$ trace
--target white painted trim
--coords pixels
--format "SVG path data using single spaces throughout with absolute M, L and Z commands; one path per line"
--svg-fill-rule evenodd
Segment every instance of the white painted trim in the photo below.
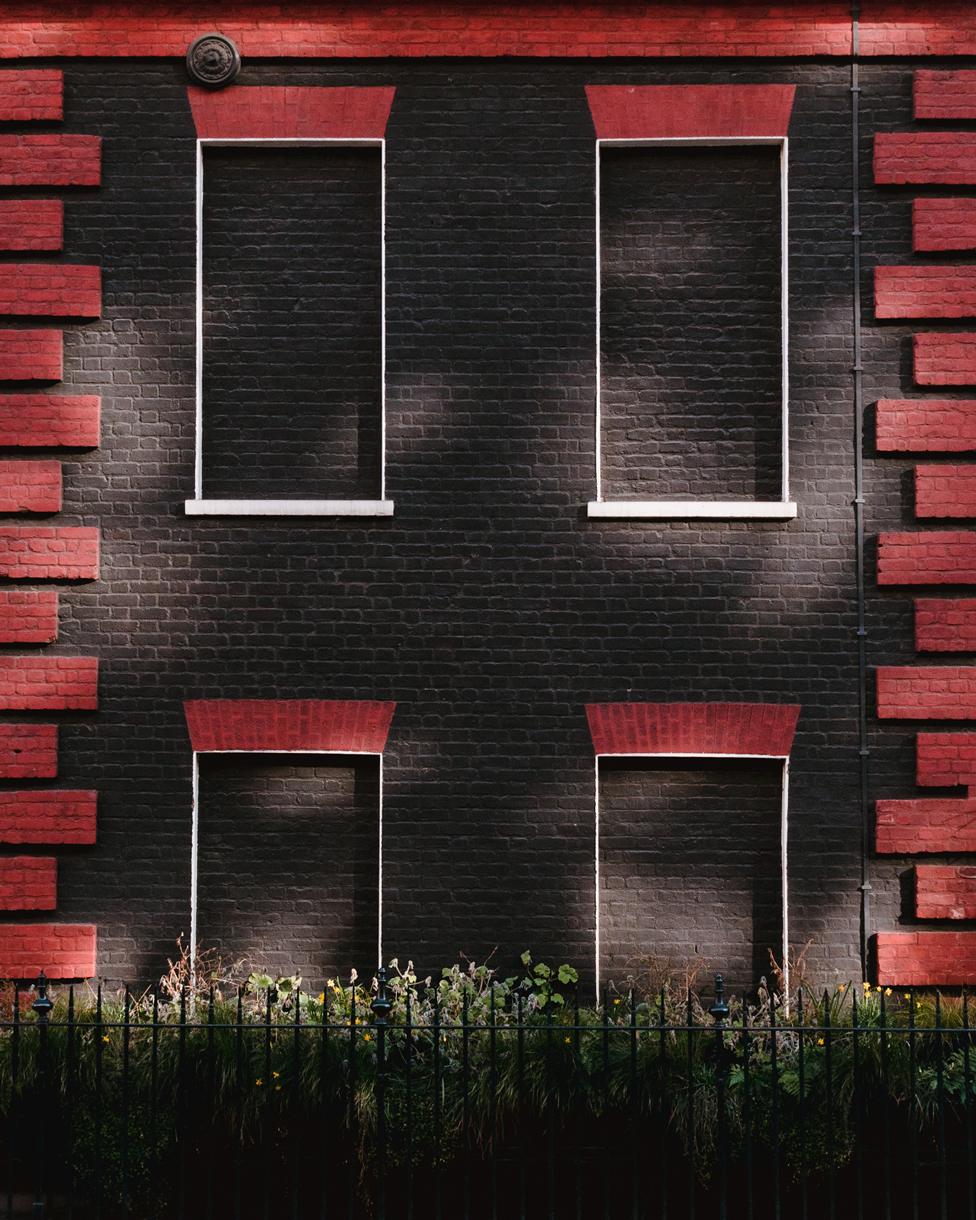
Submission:
M 672 519 L 759 519 L 790 520 L 797 516 L 796 502 L 762 501 L 629 501 L 598 500 L 587 502 L 587 517 L 592 518 Z
M 604 138 L 596 140 L 595 168 L 596 216 L 595 256 L 596 280 L 596 304 L 595 315 L 596 359 L 595 414 L 596 500 L 587 503 L 587 516 L 592 517 L 611 517 L 691 519 L 720 518 L 793 519 L 797 514 L 796 504 L 790 502 L 789 403 L 789 292 L 788 254 L 788 138 L 784 136 L 757 136 L 624 139 Z M 751 145 L 780 146 L 780 224 L 781 280 L 780 301 L 781 339 L 781 501 L 736 502 L 627 501 L 604 501 L 602 486 L 602 364 L 601 349 L 602 327 L 601 312 L 602 268 L 601 263 L 600 156 L 603 146 L 623 148 L 750 146 Z M 616 511 L 600 511 L 603 504 L 609 505 Z
M 600 1002 L 602 931 L 600 913 L 601 894 L 600 889 L 601 874 L 600 865 L 600 794 L 599 771 L 601 759 L 664 759 L 764 761 L 781 763 L 780 840 L 781 889 L 781 949 L 785 996 L 785 1005 L 787 1016 L 789 1011 L 789 983 L 788 858 L 788 815 L 789 755 L 694 753 L 599 753 L 595 755 L 594 811 L 595 843 L 595 1001 Z
M 378 919 L 377 964 L 382 963 L 383 923 L 383 753 L 378 751 L 308 749 L 282 750 L 262 749 L 225 749 L 192 751 L 191 873 L 190 882 L 190 968 L 191 980 L 195 978 L 195 969 L 198 929 L 199 783 L 199 755 L 269 755 L 284 756 L 297 755 L 330 757 L 369 757 L 378 759 Z
M 357 500 L 213 499 L 197 499 L 184 501 L 185 515 L 214 516 L 326 516 L 371 517 L 392 516 L 394 512 L 394 502 L 389 500 Z
M 395 505 L 386 498 L 386 144 L 385 138 L 267 138 L 203 138 L 196 140 L 196 192 L 195 389 L 194 498 L 184 502 L 185 515 L 292 516 L 391 516 Z M 205 499 L 203 491 L 203 249 L 204 147 L 222 148 L 240 146 L 295 148 L 322 146 L 376 148 L 380 154 L 381 252 L 380 316 L 380 496 L 378 500 L 337 500 L 331 499 L 292 501 L 272 499 L 254 501 Z

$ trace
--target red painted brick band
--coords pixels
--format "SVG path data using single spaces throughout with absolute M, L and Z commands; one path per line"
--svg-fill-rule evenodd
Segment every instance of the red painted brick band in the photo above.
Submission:
M 97 580 L 99 560 L 99 529 L 92 527 L 0 526 L 0 576 L 16 579 Z
M 12 447 L 57 447 L 88 448 L 97 447 L 100 440 L 100 399 L 96 396 L 63 396 L 51 394 L 0 394 L 0 445 Z
M 878 318 L 959 318 L 976 316 L 976 266 L 880 266 L 875 269 L 875 313 Z
M 20 316 L 63 316 L 93 318 L 101 315 L 101 272 L 97 266 L 34 263 L 0 263 L 0 314 Z
M 976 933 L 924 931 L 920 932 L 878 932 L 873 939 L 877 983 L 882 986 L 916 986 L 920 987 L 963 986 L 976 980 Z
M 934 667 L 884 666 L 877 669 L 877 713 L 880 718 L 911 719 L 963 719 L 976 718 L 976 666 L 946 666 Z
M 54 642 L 58 633 L 58 593 L 52 590 L 0 589 L 0 644 L 41 644 Z
M 63 75 L 61 71 L 52 69 L 18 69 L 0 71 L 0 122 L 19 122 L 41 120 L 59 120 L 63 118 Z
M 42 251 L 61 250 L 63 242 L 63 203 L 59 200 L 1 200 L 0 205 L 0 250 L 21 251 Z
M 916 382 L 923 385 L 967 385 L 976 384 L 976 334 L 921 333 L 914 336 L 914 374 Z
M 957 585 L 976 584 L 976 533 L 968 531 L 929 531 L 921 533 L 902 533 L 880 534 L 878 542 L 878 584 L 883 585 L 917 585 L 936 584 Z
M 916 779 L 919 786 L 928 787 L 976 786 L 976 734 L 963 732 L 918 733 L 916 747 Z
M 187 91 L 198 137 L 227 139 L 254 138 L 298 139 L 304 138 L 357 139 L 379 139 L 384 136 L 395 91 L 394 87 L 340 87 L 255 86 L 216 91 L 191 86 Z
M 919 70 L 915 73 L 913 86 L 914 112 L 916 119 L 968 120 L 976 118 L 976 71 L 959 69 L 950 71 Z
M 976 465 L 927 465 L 915 467 L 915 487 L 916 515 L 921 518 L 966 518 L 976 516 Z
M 41 845 L 92 845 L 96 840 L 97 793 L 93 791 L 74 790 L 50 791 L 0 791 L 0 843 L 14 845 L 30 844 Z
M 915 603 L 915 645 L 917 651 L 934 652 L 976 651 L 976 598 L 947 598 L 943 599 L 918 599 Z
M 0 857 L 0 910 L 54 910 L 57 905 L 57 862 L 54 858 L 33 856 Z
M 724 755 L 786 757 L 790 752 L 800 711 L 800 705 L 728 703 L 614 703 L 585 705 L 595 754 L 603 755 L 648 754 Z
M 927 400 L 883 400 L 878 400 L 876 415 L 876 443 L 879 450 L 885 452 L 961 452 L 976 450 L 976 400 L 931 399 Z
M 976 800 L 961 800 L 915 799 L 915 800 L 879 800 L 876 807 L 875 848 L 879 854 L 938 854 L 976 851 Z
M 380 753 L 384 750 L 396 704 L 392 702 L 367 701 L 281 700 L 191 700 L 183 704 L 193 750 L 200 752 L 231 750 L 305 750 L 347 753 Z
M 58 749 L 58 726 L 45 724 L 6 724 L 0 724 L 0 780 L 54 778 L 57 773 Z
M 31 981 L 42 971 L 51 979 L 86 979 L 95 975 L 96 931 L 95 926 L 75 924 L 5 924 L 0 927 L 0 978 Z
M 101 141 L 99 137 L 86 135 L 45 134 L 41 135 L 0 135 L 0 187 L 96 186 L 100 184 L 101 165 Z
M 944 132 L 878 133 L 874 141 L 874 179 L 877 184 L 968 185 L 976 184 L 976 133 L 961 132 Z
M 56 461 L 0 460 L 0 512 L 35 512 L 40 513 L 57 512 L 61 509 L 62 493 L 61 464 Z
M 914 868 L 915 890 L 915 916 L 920 919 L 976 919 L 976 867 L 966 867 L 939 865 L 921 865 Z
M 51 381 L 60 380 L 62 375 L 62 333 L 55 330 L 26 330 L 0 330 L 0 381 Z
M 913 201 L 913 249 L 919 252 L 930 251 L 976 250 L 976 199 L 927 199 L 921 198 Z
M 723 137 L 783 137 L 787 134 L 795 93 L 795 85 L 690 85 L 616 86 L 586 85 L 586 92 L 597 139 L 665 139 Z
M 94 657 L 16 656 L 0 656 L 0 711 L 96 710 L 98 705 L 98 660 Z

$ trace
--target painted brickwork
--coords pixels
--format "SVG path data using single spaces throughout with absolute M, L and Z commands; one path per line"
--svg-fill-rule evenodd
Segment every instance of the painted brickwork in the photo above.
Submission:
M 976 249 L 976 200 L 961 198 L 920 198 L 913 201 L 913 248 L 917 251 L 944 251 Z
M 99 534 L 95 527 L 39 526 L 0 526 L 0 576 L 16 579 L 92 580 L 98 576 Z
M 15 791 L 4 789 L 0 791 L 0 843 L 15 845 L 35 844 L 52 845 L 90 845 L 96 841 L 96 792 L 80 790 L 35 790 Z
M 52 590 L 24 589 L 0 590 L 0 642 L 7 644 L 38 644 L 51 643 L 57 638 L 58 626 L 58 593 Z
M 54 858 L 33 856 L 0 857 L 0 910 L 52 910 L 56 907 L 57 862 Z
M 98 664 L 95 657 L 73 657 L 42 655 L 0 655 L 0 711 L 95 710 L 98 702 L 97 686 Z
M 938 865 L 925 865 L 914 868 L 915 884 L 915 914 L 921 919 L 955 920 L 976 918 L 976 867 L 962 867 Z
M 57 773 L 57 727 L 53 725 L 28 723 L 0 723 L 0 780 L 53 778 Z
M 9 330 L 0 330 L 0 381 L 55 381 L 60 379 L 62 370 L 62 335 L 60 331 L 46 330 Z
M 55 924 L 9 924 L 5 926 L 3 940 L 0 946 L 0 976 L 7 978 L 35 978 L 42 969 L 54 978 L 91 977 L 95 972 L 96 929 L 92 926 L 59 923 Z
M 61 465 L 55 461 L 5 461 L 0 458 L 0 513 L 53 513 L 59 511 L 61 504 Z
M 100 434 L 100 399 L 95 395 L 11 394 L 0 395 L 0 445 L 12 447 L 67 447 L 90 448 L 98 445 Z
M 34 263 L 1 263 L 0 268 L 0 314 L 93 317 L 97 317 L 101 310 L 100 270 L 96 267 Z
M 59 200 L 12 200 L 0 201 L 0 249 L 16 251 L 41 251 L 60 250 L 63 239 L 63 203 Z

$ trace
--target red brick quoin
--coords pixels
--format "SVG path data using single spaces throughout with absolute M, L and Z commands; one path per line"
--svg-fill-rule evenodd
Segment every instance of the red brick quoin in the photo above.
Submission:
M 96 396 L 69 396 L 50 394 L 0 394 L 0 445 L 12 447 L 59 447 L 90 448 L 98 446 L 100 438 L 100 399 Z
M 15 644 L 51 643 L 56 639 L 58 631 L 58 593 L 52 590 L 0 589 L 0 643 Z
M 921 865 L 914 868 L 915 888 L 915 914 L 918 919 L 976 919 L 976 867 L 966 867 L 935 865 Z
M 55 859 L 47 857 L 17 856 L 0 858 L 0 910 L 52 910 L 56 908 L 57 864 Z
M 20 724 L 2 723 L 0 727 L 0 779 L 24 779 L 53 778 L 57 772 L 57 726 L 45 724 Z
M 75 924 L 7 924 L 0 926 L 0 978 L 31 981 L 42 971 L 51 979 L 91 978 L 95 972 L 96 930 L 94 926 Z
M 48 120 L 60 120 L 63 116 L 63 75 L 59 70 L 45 69 L 18 69 L 0 72 L 0 121 L 13 122 Z
M 976 465 L 926 465 L 915 468 L 915 485 L 916 515 L 921 518 L 966 518 L 976 516 Z
M 910 184 L 933 185 L 976 185 L 976 133 L 961 131 L 957 132 L 901 132 L 876 134 L 874 142 L 874 176 L 876 184 L 901 185 Z
M 39 251 L 60 250 L 63 242 L 63 203 L 59 200 L 33 200 L 0 200 L 0 249 L 15 251 Z
M 935 267 L 931 266 L 880 266 L 875 269 L 875 313 L 878 318 L 962 318 L 976 315 L 976 267 L 968 266 Z
M 884 986 L 962 986 L 976 978 L 976 933 L 923 931 L 919 932 L 880 932 L 873 937 L 877 984 Z
M 918 785 L 923 787 L 948 786 L 976 786 L 976 734 L 964 732 L 924 732 L 918 734 L 916 746 L 916 778 Z
M 976 334 L 949 334 L 936 332 L 915 334 L 913 342 L 914 374 L 916 382 L 922 385 L 965 385 L 976 384 Z
M 976 852 L 976 800 L 944 799 L 917 799 L 913 800 L 883 800 L 877 802 L 875 825 L 875 849 L 880 854 L 904 854 Z
M 0 314 L 19 316 L 58 316 L 96 318 L 101 314 L 101 274 L 98 266 L 32 263 L 0 263 Z
M 913 201 L 913 250 L 918 251 L 944 251 L 976 249 L 976 200 L 961 198 L 930 199 L 920 198 Z
M 919 70 L 914 74 L 913 93 L 915 118 L 921 119 L 970 120 L 976 118 L 976 72 L 969 70 L 938 71 L 930 70 Z
M 93 527 L 0 526 L 0 576 L 17 579 L 92 580 L 98 577 L 99 551 L 99 530 Z
M 98 705 L 98 660 L 94 657 L 30 656 L 0 656 L 0 711 L 96 710 Z
M 961 719 L 976 718 L 976 666 L 956 666 L 922 667 L 893 666 L 877 668 L 877 713 L 880 718 L 923 719 Z
M 101 166 L 101 137 L 85 135 L 44 134 L 40 135 L 0 135 L 0 187 L 95 186 L 100 184 Z
M 0 460 L 0 512 L 29 512 L 46 513 L 60 511 L 62 495 L 61 464 L 56 461 Z
M 0 381 L 60 381 L 62 374 L 62 333 L 56 330 L 25 330 L 0 330 Z
M 880 452 L 960 452 L 976 450 L 976 400 L 931 399 L 927 400 L 894 400 L 882 399 L 876 403 L 876 444 Z
M 11 845 L 35 844 L 42 845 L 92 845 L 96 840 L 97 792 L 78 790 L 45 791 L 41 790 L 15 791 L 0 790 L 0 843 Z
M 959 530 L 955 531 L 929 531 L 922 533 L 902 533 L 880 534 L 878 546 L 878 581 L 879 585 L 976 584 L 976 533 Z

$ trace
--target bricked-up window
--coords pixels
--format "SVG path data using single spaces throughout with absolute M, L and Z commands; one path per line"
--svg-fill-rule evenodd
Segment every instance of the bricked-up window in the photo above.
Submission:
M 252 88 L 209 94 L 190 90 L 197 135 L 197 328 L 195 493 L 185 510 L 195 515 L 390 515 L 394 509 L 385 492 L 385 286 L 384 282 L 385 150 L 383 135 L 393 93 L 392 89 Z
M 790 518 L 797 512 L 789 497 L 787 293 L 787 126 L 792 103 L 792 86 L 589 87 L 587 88 L 596 131 L 597 271 L 596 499 L 587 505 L 590 517 Z

